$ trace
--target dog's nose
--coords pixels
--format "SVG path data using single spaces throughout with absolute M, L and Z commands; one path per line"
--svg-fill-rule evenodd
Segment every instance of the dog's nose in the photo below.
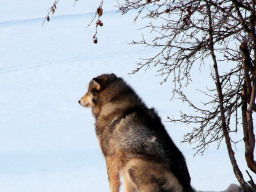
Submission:
M 81 101 L 79 99 L 78 103 L 81 104 Z

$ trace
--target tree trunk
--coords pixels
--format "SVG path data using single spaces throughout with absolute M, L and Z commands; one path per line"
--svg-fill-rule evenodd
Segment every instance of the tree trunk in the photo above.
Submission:
M 207 10 L 209 21 L 209 33 L 210 49 L 212 58 L 214 63 L 213 68 L 214 66 L 215 76 L 216 77 L 215 81 L 219 99 L 219 103 L 221 115 L 222 129 L 224 136 L 229 156 L 235 175 L 241 185 L 246 192 L 250 192 L 252 191 L 244 180 L 243 176 L 239 168 L 233 151 L 229 134 L 227 127 L 225 114 L 224 107 L 224 99 L 222 91 L 222 87 L 219 74 L 217 61 L 214 50 L 214 46 L 212 22 L 211 7 L 210 9 L 211 0 L 206 0 Z
M 245 148 L 245 158 L 248 166 L 255 174 L 256 172 L 256 164 L 254 160 L 255 139 L 253 121 L 252 117 L 252 113 L 255 108 L 255 97 L 256 91 L 255 87 L 256 83 L 256 73 L 254 68 L 251 62 L 252 60 L 250 56 L 246 40 L 241 44 L 240 49 L 241 51 L 243 56 L 243 60 L 242 67 L 244 71 L 244 84 L 242 96 L 242 119 L 244 136 Z M 253 74 L 251 78 L 250 74 Z

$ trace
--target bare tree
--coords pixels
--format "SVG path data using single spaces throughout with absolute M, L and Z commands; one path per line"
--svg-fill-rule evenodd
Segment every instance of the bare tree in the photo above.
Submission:
M 119 10 L 124 14 L 133 9 L 138 10 L 138 16 L 160 21 L 162 22 L 149 23 L 145 28 L 149 28 L 158 34 L 153 40 L 148 41 L 144 38 L 138 42 L 133 43 L 148 46 L 160 48 L 159 53 L 151 58 L 145 59 L 140 62 L 137 69 L 133 71 L 133 73 L 153 65 L 161 68 L 157 72 L 164 77 L 165 82 L 169 77 L 176 85 L 173 93 L 179 94 L 184 101 L 197 112 L 190 114 L 182 113 L 179 119 L 169 118 L 171 122 L 179 122 L 194 125 L 192 132 L 185 135 L 183 142 L 196 143 L 197 152 L 203 152 L 210 143 L 217 142 L 219 145 L 222 140 L 226 140 L 225 141 L 232 166 L 236 177 L 243 188 L 247 191 L 252 191 L 255 186 L 251 180 L 251 187 L 245 181 L 237 163 L 233 147 L 234 142 L 230 136 L 230 132 L 237 132 L 238 129 L 243 129 L 244 134 L 245 152 L 245 159 L 250 170 L 256 173 L 254 156 L 255 140 L 252 115 L 255 111 L 256 61 L 255 12 L 255 0 L 249 1 L 208 0 L 162 1 L 157 0 L 139 1 L 134 1 L 126 0 L 123 4 L 119 6 Z M 213 73 L 210 74 L 216 87 L 203 93 L 209 97 L 210 101 L 199 107 L 190 101 L 188 97 L 183 91 L 184 85 L 190 82 L 190 77 L 192 67 L 199 63 L 209 63 L 211 58 Z M 219 66 L 228 65 L 227 70 L 219 70 Z M 231 121 L 235 121 L 234 125 Z
M 196 153 L 203 153 L 211 143 L 217 143 L 218 146 L 223 140 L 225 142 L 234 173 L 238 181 L 246 192 L 255 191 L 256 189 L 252 179 L 248 184 L 245 180 L 242 173 L 238 166 L 233 148 L 236 142 L 231 138 L 231 133 L 236 133 L 239 129 L 243 130 L 243 138 L 245 149 L 245 159 L 250 170 L 255 174 L 256 172 L 256 164 L 254 155 L 255 145 L 254 125 L 253 116 L 256 110 L 255 102 L 256 92 L 256 40 L 255 27 L 256 21 L 255 4 L 255 0 L 125 0 L 122 2 L 118 2 L 119 11 L 124 14 L 131 10 L 137 10 L 138 14 L 134 19 L 135 21 L 141 18 L 148 18 L 150 22 L 144 28 L 145 32 L 148 29 L 155 35 L 153 39 L 147 39 L 145 34 L 140 41 L 134 41 L 131 43 L 143 45 L 157 49 L 159 52 L 151 57 L 142 59 L 138 64 L 138 67 L 131 73 L 135 73 L 151 66 L 158 66 L 157 74 L 163 75 L 163 82 L 170 80 L 174 83 L 173 93 L 177 95 L 195 111 L 191 114 L 182 111 L 179 118 L 169 117 L 170 122 L 179 122 L 189 124 L 193 127 L 192 131 L 184 136 L 184 141 L 195 145 Z M 203 64 L 208 64 L 212 70 L 209 75 L 216 86 L 208 89 L 203 92 L 209 99 L 208 101 L 199 106 L 189 100 L 189 96 L 184 93 L 184 89 L 191 81 L 191 69 Z M 103 0 L 102 1 L 95 15 L 99 17 L 96 23 L 96 32 L 93 39 L 96 37 L 99 18 L 102 14 Z

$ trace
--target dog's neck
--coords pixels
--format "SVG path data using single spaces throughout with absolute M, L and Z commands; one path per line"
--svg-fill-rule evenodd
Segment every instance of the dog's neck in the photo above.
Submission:
M 120 119 L 116 116 L 111 122 L 110 125 L 111 126 L 117 121 Z

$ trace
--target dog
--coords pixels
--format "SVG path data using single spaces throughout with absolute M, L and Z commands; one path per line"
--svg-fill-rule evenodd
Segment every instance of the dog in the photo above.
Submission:
M 113 74 L 104 74 L 92 79 L 89 84 L 87 93 L 78 101 L 81 105 L 88 108 L 92 108 L 92 113 L 96 120 L 95 126 L 97 137 L 99 141 L 101 149 L 106 161 L 107 170 L 111 192 L 119 192 L 120 188 L 120 175 L 124 180 L 124 184 L 125 192 L 190 192 L 194 191 L 190 184 L 190 177 L 184 157 L 169 136 L 156 112 L 153 108 L 148 108 L 141 99 L 129 85 L 121 78 Z

